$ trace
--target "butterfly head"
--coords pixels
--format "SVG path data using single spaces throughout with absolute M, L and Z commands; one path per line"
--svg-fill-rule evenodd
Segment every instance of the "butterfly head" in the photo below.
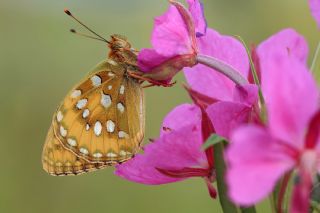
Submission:
M 131 48 L 131 44 L 128 42 L 126 37 L 121 35 L 115 34 L 113 35 L 111 35 L 111 40 L 109 44 L 109 48 L 110 46 L 111 50 L 114 50 L 129 49 Z
M 128 41 L 126 37 L 121 35 L 115 34 L 113 35 L 111 35 L 111 41 L 109 41 L 108 45 L 111 51 L 109 54 L 109 57 L 113 59 L 121 62 L 128 63 L 132 65 L 136 65 L 137 61 L 137 55 L 138 51 L 134 50 L 131 45 Z

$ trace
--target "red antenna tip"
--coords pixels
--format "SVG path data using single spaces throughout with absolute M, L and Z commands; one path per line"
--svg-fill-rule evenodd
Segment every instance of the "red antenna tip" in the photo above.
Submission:
M 64 9 L 64 11 L 67 15 L 72 16 L 71 12 L 67 9 Z

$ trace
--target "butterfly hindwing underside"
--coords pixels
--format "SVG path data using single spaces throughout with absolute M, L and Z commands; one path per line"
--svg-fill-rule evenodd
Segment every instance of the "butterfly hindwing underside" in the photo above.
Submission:
M 45 171 L 52 175 L 74 175 L 81 174 L 103 168 L 107 165 L 103 163 L 90 163 L 78 157 L 73 153 L 63 147 L 61 143 L 54 134 L 52 126 L 51 126 L 48 132 L 47 138 L 44 146 L 42 159 L 43 167 Z
M 102 63 L 79 84 L 72 89 L 58 108 L 55 113 L 47 137 L 44 148 L 42 157 L 43 167 L 49 174 L 56 175 L 65 175 L 78 174 L 102 168 L 107 165 L 111 165 L 125 161 L 131 158 L 138 152 L 140 144 L 144 136 L 144 100 L 142 88 L 139 81 L 127 75 L 126 72 L 127 67 L 125 63 L 108 59 Z

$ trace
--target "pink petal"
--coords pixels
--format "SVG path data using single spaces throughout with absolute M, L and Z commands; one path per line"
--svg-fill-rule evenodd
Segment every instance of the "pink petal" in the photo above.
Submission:
M 169 58 L 159 54 L 153 49 L 143 49 L 139 52 L 138 59 L 138 65 L 141 70 L 145 72 L 149 71 L 163 63 L 169 59 Z
M 201 111 L 199 107 L 193 104 L 183 104 L 176 107 L 170 112 L 166 116 L 163 121 L 161 130 L 160 135 L 162 135 L 172 131 L 178 130 L 186 126 L 193 125 L 200 127 L 201 125 L 202 116 Z M 194 142 L 201 142 L 201 138 Z
M 192 42 L 190 38 L 188 26 L 187 26 L 185 21 L 178 10 L 175 6 L 171 5 L 166 13 L 154 19 L 154 28 L 152 34 L 152 44 L 157 53 L 167 57 L 172 57 L 177 55 L 188 54 L 193 52 L 193 46 Z
M 150 70 L 146 70 L 143 72 L 146 72 L 143 76 L 150 79 L 160 81 L 170 82 L 171 79 L 181 70 L 185 67 L 191 67 L 195 65 L 196 63 L 196 59 L 195 55 L 191 54 L 180 55 L 173 57 L 163 62 L 161 58 L 165 59 L 166 58 L 161 56 L 159 57 L 156 56 L 157 53 L 153 55 L 160 60 L 158 60 L 161 64 L 156 65 L 156 67 L 154 67 Z M 146 62 L 145 64 L 153 65 L 154 64 L 159 63 L 155 61 L 153 62 Z M 146 61 L 153 57 L 153 56 L 150 57 L 146 56 L 145 59 L 141 58 L 140 59 L 141 61 L 146 59 Z
M 308 149 L 313 149 L 318 146 L 319 146 L 320 126 L 320 111 L 318 111 L 313 117 L 310 122 L 308 130 L 306 134 L 305 141 L 305 148 Z
M 188 92 L 190 97 L 195 105 L 199 106 L 200 108 L 205 109 L 210 105 L 218 101 L 212 98 L 202 94 L 192 89 L 191 87 L 184 85 L 184 87 L 187 91 Z
M 249 64 L 247 55 L 245 49 L 240 42 L 231 36 L 227 36 L 221 35 L 217 32 L 212 29 L 208 29 L 205 35 L 199 38 L 197 38 L 199 51 L 201 55 L 202 54 L 211 56 L 221 60 L 231 65 L 238 70 L 239 70 L 244 77 L 247 77 L 249 69 Z M 203 65 L 197 65 L 191 68 L 185 68 L 184 71 L 187 80 L 192 89 L 198 92 L 217 100 L 232 100 L 233 95 L 234 83 L 229 79 L 223 75 L 214 70 Z
M 227 102 L 221 101 L 223 102 L 218 102 L 209 106 L 206 110 L 215 130 L 217 134 L 228 139 L 230 138 L 230 134 L 233 130 L 241 125 L 241 124 L 246 123 L 249 121 L 252 110 L 252 108 L 244 104 L 231 102 Z
M 309 1 L 311 12 L 316 21 L 318 25 L 318 28 L 320 28 L 320 0 L 309 0 Z
M 189 10 L 192 16 L 195 26 L 196 33 L 197 37 L 203 36 L 206 33 L 207 25 L 204 14 L 204 10 L 203 5 L 199 0 L 187 0 L 187 2 L 189 5 Z
M 179 129 L 178 131 L 171 131 L 170 133 L 164 134 L 158 139 L 156 141 L 145 146 L 144 154 L 137 154 L 135 158 L 123 164 L 117 166 L 115 174 L 128 180 L 140 183 L 153 185 L 174 182 L 182 180 L 184 178 L 173 178 L 163 174 L 157 170 L 157 168 L 165 170 L 177 170 L 189 167 L 207 168 L 208 167 L 205 153 L 201 149 L 201 143 L 198 143 L 199 135 L 201 131 L 199 127 L 195 125 L 190 125 Z
M 304 64 L 295 57 L 283 53 L 281 49 L 272 53 L 270 53 L 270 58 L 260 58 L 261 71 L 262 75 L 262 89 L 267 108 L 269 126 L 273 135 L 279 139 L 292 143 L 295 146 L 303 146 L 303 138 L 308 124 L 314 113 L 316 112 L 318 103 L 318 89 L 314 80 L 311 74 Z
M 251 84 L 247 84 L 249 85 L 236 85 L 234 92 L 234 94 L 233 101 L 245 104 L 249 106 L 252 106 L 257 103 L 258 99 L 258 89 L 257 85 Z
M 295 30 L 291 29 L 286 29 L 277 33 L 266 40 L 259 45 L 257 49 L 257 53 L 259 58 L 259 60 L 265 60 L 270 58 L 272 59 L 273 58 L 275 53 L 280 54 L 293 56 L 297 58 L 299 60 L 306 63 L 308 56 L 308 47 L 307 43 L 303 37 L 303 36 L 299 35 Z
M 138 65 L 143 72 L 147 72 L 146 77 L 154 80 L 168 82 L 170 81 L 172 77 L 184 67 L 190 67 L 195 65 L 196 61 L 195 57 L 197 49 L 195 28 L 191 14 L 182 4 L 172 1 L 168 11 L 161 16 L 155 18 L 153 31 L 151 40 L 154 49 L 143 49 L 138 56 Z M 196 12 L 197 3 L 193 3 L 191 8 Z
M 229 195 L 235 203 L 242 205 L 251 205 L 260 201 L 268 195 L 272 190 L 280 177 L 294 166 L 295 160 L 291 157 L 291 153 L 285 146 L 281 146 L 266 130 L 256 126 L 250 125 L 245 127 L 241 127 L 234 132 L 229 146 L 225 154 L 226 161 L 228 166 L 227 177 L 227 182 L 229 190 Z
M 312 184 L 312 178 L 310 174 L 306 172 L 301 171 L 300 170 L 298 183 L 294 186 L 292 200 L 291 199 L 290 213 L 296 213 L 309 212 L 309 203 L 310 195 Z

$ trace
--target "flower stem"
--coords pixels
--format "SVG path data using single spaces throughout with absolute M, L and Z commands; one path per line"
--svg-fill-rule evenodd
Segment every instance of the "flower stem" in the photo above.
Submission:
M 224 143 L 222 142 L 214 145 L 214 155 L 215 169 L 217 184 L 218 191 L 220 203 L 222 208 L 225 213 L 237 212 L 237 207 L 231 202 L 227 196 L 227 188 L 225 182 L 224 175 L 225 177 L 225 170 L 226 166 L 224 160 L 223 154 L 224 148 Z
M 274 199 L 273 192 L 269 197 L 268 199 L 270 204 L 271 211 L 272 213 L 276 213 L 276 209 Z
M 241 211 L 241 213 L 256 213 L 256 211 L 255 206 L 251 206 L 249 207 L 240 207 Z
M 316 49 L 312 62 L 311 67 L 310 68 L 311 72 L 315 72 L 315 67 L 318 57 L 320 50 L 320 42 L 319 42 Z
M 249 59 L 250 66 L 252 77 L 253 75 L 254 83 L 259 86 L 259 95 L 261 104 L 264 105 L 265 103 L 264 99 L 262 95 L 260 80 L 259 80 L 257 72 L 251 55 L 250 50 L 247 46 L 245 42 L 240 36 L 236 35 L 234 37 L 240 41 L 246 50 L 247 55 Z
M 246 50 L 247 55 L 249 59 L 251 73 L 253 77 L 254 82 L 259 88 L 259 98 L 260 104 L 259 104 L 261 108 L 261 117 L 264 122 L 266 121 L 266 112 L 265 101 L 262 92 L 261 85 L 254 62 L 253 63 L 252 55 L 249 48 L 248 47 L 245 42 L 242 38 L 241 36 L 235 35 L 234 37 L 240 41 Z
M 283 211 L 283 206 L 284 206 L 283 204 L 287 188 L 289 180 L 290 180 L 291 174 L 290 172 L 286 174 L 283 179 L 281 185 L 278 198 L 277 207 L 277 211 L 278 213 L 282 213 Z
M 230 79 L 235 83 L 238 85 L 243 85 L 248 84 L 248 83 L 247 79 L 242 76 L 239 71 L 238 71 L 230 65 L 216 58 L 210 56 L 198 54 L 197 57 L 197 62 L 201 64 L 205 65 L 216 70 L 224 75 Z

